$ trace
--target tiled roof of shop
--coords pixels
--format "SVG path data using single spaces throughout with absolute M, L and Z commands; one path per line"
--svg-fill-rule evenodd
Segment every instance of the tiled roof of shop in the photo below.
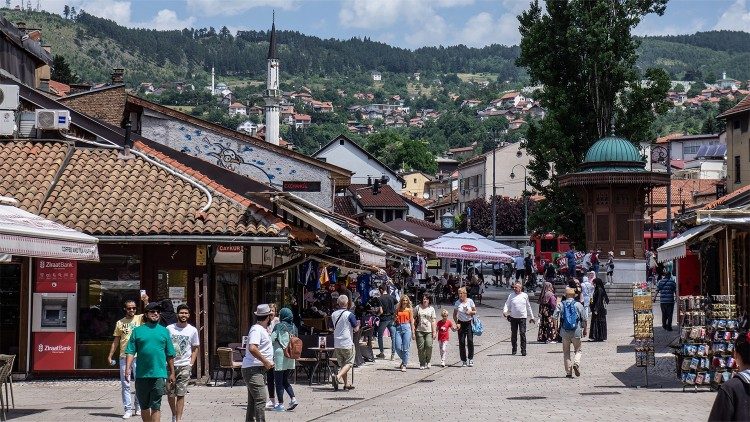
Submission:
M 4 166 L 6 162 L 26 170 L 21 172 L 0 172 L 0 194 L 15 197 L 23 208 L 70 227 L 94 235 L 212 235 L 287 236 L 294 237 L 298 234 L 306 240 L 314 234 L 305 230 L 293 229 L 279 218 L 245 198 L 231 192 L 207 178 L 139 142 L 135 145 L 137 149 L 173 168 L 192 177 L 212 191 L 214 204 L 203 214 L 199 211 L 207 202 L 207 196 L 198 188 L 138 156 L 126 160 L 119 157 L 117 150 L 94 148 L 72 148 L 71 143 L 56 141 L 0 141 L 0 156 Z M 35 188 L 25 190 L 17 188 L 23 184 Z M 55 173 L 60 175 L 55 183 Z M 64 161 L 69 151 L 69 159 Z
M 734 106 L 733 107 L 717 116 L 717 118 L 722 118 L 726 117 L 743 112 L 750 111 L 750 95 L 748 95 Z
M 405 221 L 415 224 L 429 229 L 438 231 L 441 230 L 441 226 L 435 223 L 428 221 L 409 216 L 407 216 Z
M 682 199 L 686 202 L 687 206 L 695 205 L 693 193 L 703 194 L 715 192 L 717 180 L 699 179 L 675 179 L 671 180 L 672 200 L 673 205 L 681 204 Z M 654 187 L 653 194 L 653 203 L 664 206 L 666 203 L 666 186 Z M 680 189 L 682 190 L 680 194 Z
M 714 209 L 729 202 L 738 197 L 742 195 L 750 192 L 750 185 L 747 185 L 740 188 L 709 203 L 700 209 L 707 210 Z
M 370 187 L 365 184 L 351 184 L 348 188 L 355 199 L 363 208 L 409 208 L 402 196 L 395 192 L 391 186 L 387 184 L 380 186 L 380 191 L 377 195 L 373 195 L 371 187 Z
M 354 206 L 351 201 L 351 197 L 345 196 L 335 196 L 334 199 L 334 213 L 347 217 L 352 217 L 357 214 L 356 210 Z

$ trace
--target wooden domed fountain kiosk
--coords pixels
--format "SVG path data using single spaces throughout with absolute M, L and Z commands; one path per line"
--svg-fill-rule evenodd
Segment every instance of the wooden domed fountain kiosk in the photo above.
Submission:
M 581 199 L 585 220 L 586 250 L 601 250 L 600 260 L 602 265 L 599 271 L 603 273 L 608 251 L 613 251 L 615 260 L 614 281 L 618 283 L 629 283 L 646 280 L 643 240 L 644 213 L 646 194 L 655 186 L 665 186 L 669 184 L 669 176 L 664 173 L 654 172 L 646 170 L 645 161 L 636 146 L 626 139 L 612 135 L 599 140 L 590 147 L 578 172 L 562 175 L 558 178 L 560 186 L 573 188 Z

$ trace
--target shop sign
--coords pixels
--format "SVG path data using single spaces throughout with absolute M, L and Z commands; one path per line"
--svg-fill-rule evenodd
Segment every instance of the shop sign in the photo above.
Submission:
M 34 333 L 33 356 L 33 369 L 36 371 L 71 371 L 75 369 L 75 332 L 41 332 L 39 333 Z
M 282 181 L 282 190 L 285 192 L 321 192 L 321 181 Z
M 244 261 L 244 250 L 243 246 L 239 245 L 217 245 L 217 251 L 214 260 L 215 263 L 233 263 L 242 264 Z
M 470 252 L 475 252 L 478 250 L 477 247 L 476 247 L 472 245 L 463 245 L 460 247 L 463 251 Z
M 206 266 L 207 264 L 207 246 L 205 245 L 197 245 L 196 248 L 196 266 Z
M 440 258 L 436 258 L 438 259 L 433 259 L 427 260 L 427 268 L 430 269 L 438 269 L 442 268 L 442 263 Z
M 36 285 L 35 291 L 39 293 L 75 293 L 77 282 L 77 262 L 73 260 L 47 259 L 36 259 Z

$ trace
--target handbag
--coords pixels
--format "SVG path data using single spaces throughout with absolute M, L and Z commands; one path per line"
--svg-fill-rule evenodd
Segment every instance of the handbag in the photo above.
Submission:
M 474 317 L 472 320 L 471 325 L 473 335 L 477 336 L 481 336 L 483 332 L 483 325 L 481 321 L 478 317 Z

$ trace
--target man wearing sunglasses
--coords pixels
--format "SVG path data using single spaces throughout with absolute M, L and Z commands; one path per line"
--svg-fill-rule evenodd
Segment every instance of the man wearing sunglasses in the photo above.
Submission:
M 118 363 L 113 359 L 113 355 L 119 344 L 119 371 L 121 386 L 121 393 L 124 410 L 123 419 L 127 419 L 134 415 L 140 415 L 141 413 L 137 396 L 134 401 L 131 396 L 130 377 L 125 377 L 126 356 L 125 350 L 133 330 L 142 324 L 143 318 L 143 314 L 136 314 L 137 309 L 136 302 L 132 300 L 126 300 L 124 304 L 125 317 L 117 321 L 113 335 L 114 337 L 108 356 L 108 361 L 113 366 Z M 132 364 L 132 370 L 135 371 L 136 365 L 136 361 L 134 357 Z
M 125 351 L 127 357 L 126 362 L 125 377 L 129 378 L 131 371 L 131 365 L 137 353 L 138 359 L 138 367 L 135 375 L 136 395 L 142 408 L 142 418 L 144 422 L 155 422 L 160 421 L 160 410 L 162 398 L 167 388 L 167 382 L 170 386 L 175 383 L 175 373 L 174 364 L 175 350 L 168 330 L 159 323 L 161 309 L 159 303 L 149 303 L 146 307 L 146 318 L 143 324 L 133 330 Z

